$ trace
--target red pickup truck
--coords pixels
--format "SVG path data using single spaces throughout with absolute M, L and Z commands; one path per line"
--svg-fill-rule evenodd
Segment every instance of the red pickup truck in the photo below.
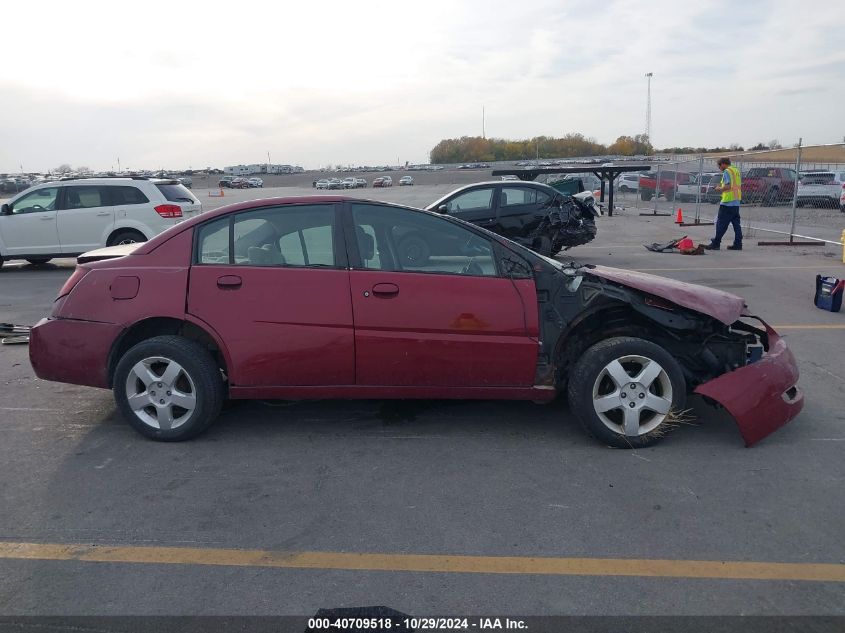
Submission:
M 744 173 L 742 179 L 742 203 L 759 202 L 763 205 L 770 206 L 792 200 L 794 194 L 796 173 L 793 169 L 785 168 L 761 167 L 754 167 Z
M 660 170 L 659 175 L 660 180 L 659 187 L 659 195 L 663 195 L 667 201 L 673 201 L 677 192 L 676 185 L 686 185 L 691 183 L 691 174 L 684 172 L 678 172 L 671 170 Z M 657 172 L 650 172 L 639 177 L 639 190 L 641 199 L 645 201 L 651 200 L 654 196 L 657 189 Z

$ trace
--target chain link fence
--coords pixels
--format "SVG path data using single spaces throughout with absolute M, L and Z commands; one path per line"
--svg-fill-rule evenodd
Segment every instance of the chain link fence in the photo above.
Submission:
M 725 154 L 742 173 L 742 224 L 747 237 L 754 237 L 772 243 L 793 243 L 842 244 L 842 233 L 845 228 L 845 144 L 803 146 L 799 145 L 788 150 Z M 613 182 L 617 210 L 629 210 L 641 215 L 672 216 L 674 222 L 680 213 L 685 226 L 710 225 L 715 221 L 721 196 L 714 188 L 722 178 L 716 162 L 722 155 L 660 157 L 650 169 L 637 174 L 622 175 Z

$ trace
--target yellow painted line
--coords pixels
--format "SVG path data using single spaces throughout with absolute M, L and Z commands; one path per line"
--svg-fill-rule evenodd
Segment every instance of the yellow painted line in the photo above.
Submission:
M 668 578 L 695 578 L 782 581 L 845 582 L 845 564 L 633 559 L 519 557 L 323 552 L 298 552 L 209 548 L 114 546 L 87 544 L 62 544 L 15 542 L 1 542 L 0 559 L 11 559 L 146 564 L 201 565 L 236 567 L 405 572 L 583 576 L 626 576 Z
M 821 324 L 817 325 L 807 324 L 801 324 L 799 325 L 776 325 L 772 326 L 776 331 L 785 330 L 840 330 L 845 329 L 845 324 Z
M 697 267 L 693 266 L 682 268 L 641 268 L 632 270 L 643 272 L 648 272 L 663 271 L 667 272 L 678 271 L 690 271 L 695 272 L 713 270 L 735 271 L 754 270 L 816 270 L 820 267 L 818 266 L 757 266 L 735 267 Z

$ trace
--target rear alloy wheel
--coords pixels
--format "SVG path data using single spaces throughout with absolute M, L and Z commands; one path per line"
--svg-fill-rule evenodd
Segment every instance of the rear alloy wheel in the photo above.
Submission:
M 114 375 L 113 386 L 115 401 L 124 418 L 140 433 L 152 439 L 163 441 L 178 441 L 191 438 L 204 431 L 219 414 L 225 394 L 224 386 L 218 366 L 207 350 L 195 342 L 176 336 L 158 336 L 134 345 L 119 361 Z
M 403 267 L 417 267 L 424 266 L 428 261 L 431 254 L 431 250 L 429 244 L 422 238 L 416 235 L 412 235 L 403 239 L 398 246 L 400 261 Z
M 680 365 L 665 349 L 647 340 L 629 337 L 617 337 L 602 341 L 587 349 L 574 367 L 570 376 L 568 391 L 570 407 L 591 435 L 611 446 L 619 448 L 642 448 L 655 443 L 672 429 L 674 421 L 683 408 L 686 397 L 686 385 Z
M 51 261 L 51 258 L 44 257 L 46 258 L 27 258 L 26 261 L 35 266 L 43 265 Z
M 134 243 L 145 242 L 146 238 L 140 232 L 133 230 L 122 230 L 113 234 L 109 239 L 108 246 L 112 246 L 130 244 Z

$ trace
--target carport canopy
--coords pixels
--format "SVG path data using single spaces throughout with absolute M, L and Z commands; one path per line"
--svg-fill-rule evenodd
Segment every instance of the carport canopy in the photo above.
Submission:
M 600 201 L 604 202 L 606 180 L 609 186 L 608 215 L 613 216 L 613 182 L 621 173 L 632 172 L 639 172 L 653 169 L 653 165 L 647 164 L 630 165 L 632 164 L 621 165 L 605 164 L 599 165 L 591 164 L 589 165 L 575 165 L 567 167 L 531 167 L 507 169 L 499 169 L 491 171 L 493 176 L 513 175 L 524 181 L 532 181 L 542 174 L 566 174 L 593 173 L 601 180 Z

